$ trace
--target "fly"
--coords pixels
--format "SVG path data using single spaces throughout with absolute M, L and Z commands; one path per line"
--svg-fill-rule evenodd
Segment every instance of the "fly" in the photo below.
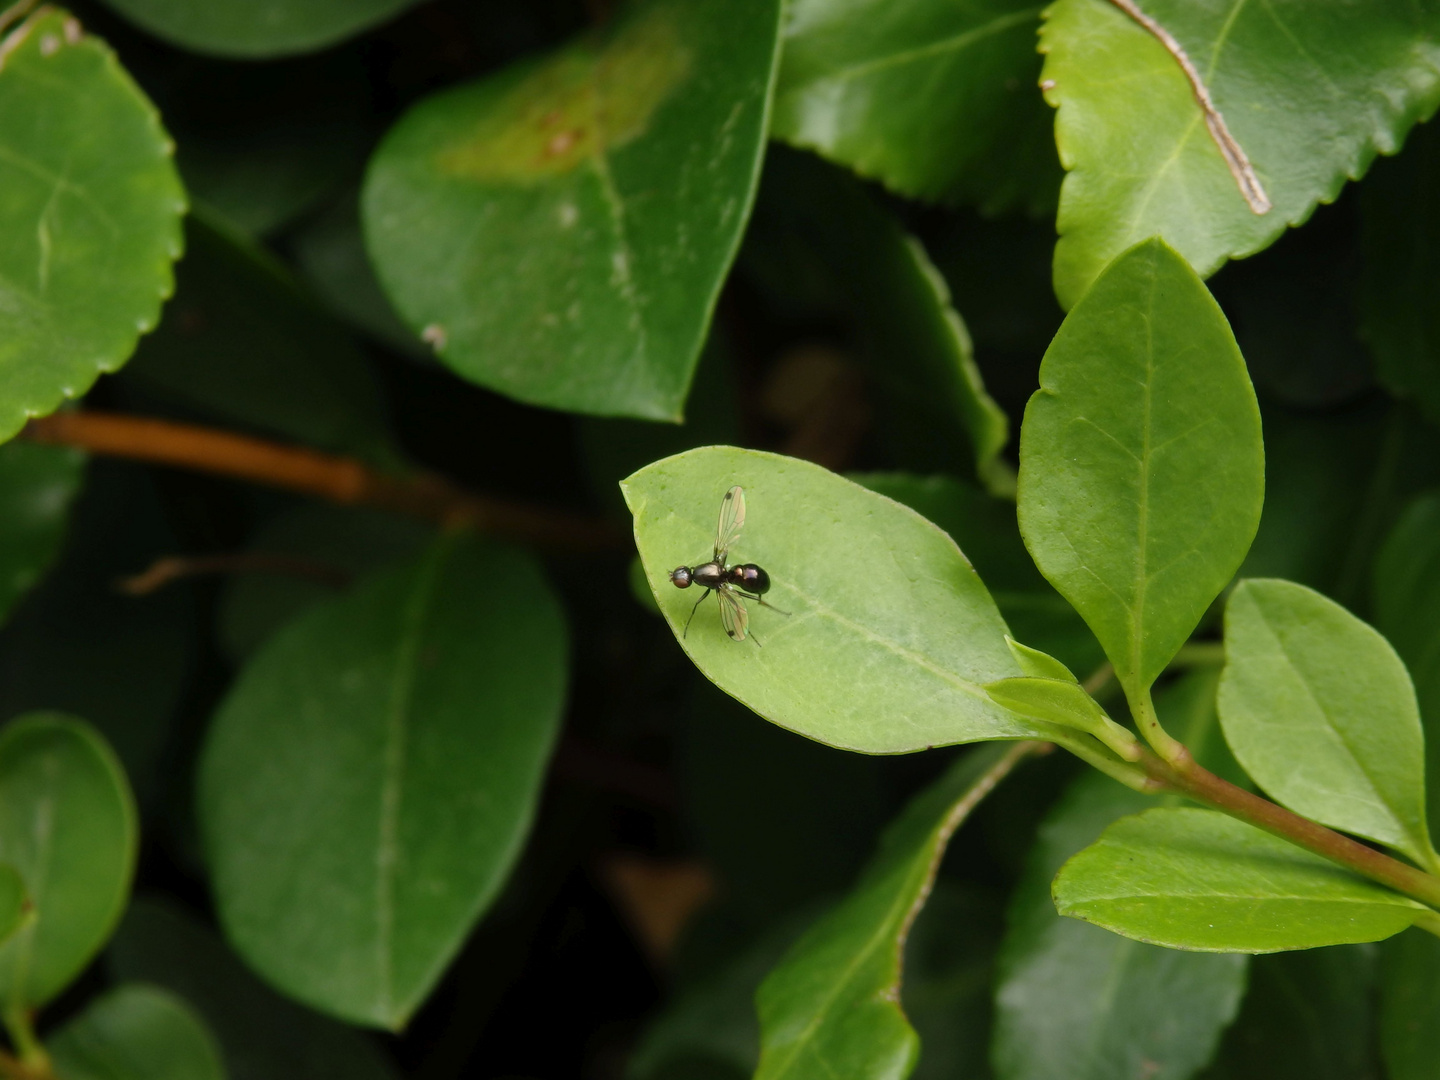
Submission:
M 747 637 L 748 614 L 742 599 L 752 600 L 783 615 L 789 615 L 765 601 L 762 596 L 772 587 L 768 573 L 754 563 L 727 565 L 727 558 L 745 523 L 745 505 L 742 487 L 734 485 L 723 495 L 712 560 L 694 567 L 680 566 L 669 574 L 671 583 L 682 590 L 696 584 L 706 589 L 692 609 L 682 634 L 684 638 L 699 606 L 713 591 L 717 595 L 722 624 L 730 639 L 742 641 Z M 751 637 L 759 647 L 759 640 Z

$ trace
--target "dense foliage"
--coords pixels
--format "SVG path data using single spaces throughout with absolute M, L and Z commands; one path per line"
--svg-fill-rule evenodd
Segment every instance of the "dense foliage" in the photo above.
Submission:
M 1440 19 L 1438 0 L 631 0 L 24 0 L 0 12 L 0 1054 L 8 1080 L 444 1080 L 448 1078 L 1178 1080 L 1440 1080 L 1440 302 Z

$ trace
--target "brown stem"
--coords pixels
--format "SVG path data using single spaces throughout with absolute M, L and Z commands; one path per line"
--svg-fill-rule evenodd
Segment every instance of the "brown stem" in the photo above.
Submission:
M 1224 812 L 1323 857 L 1346 866 L 1371 879 L 1432 906 L 1440 908 L 1440 878 L 1435 877 L 1232 784 L 1201 767 L 1186 750 L 1173 766 L 1147 749 L 1140 762 L 1148 775 L 1169 789 Z
M 353 576 L 346 571 L 322 561 L 283 553 L 269 552 L 240 552 L 203 556 L 165 556 L 157 559 L 143 572 L 118 579 L 115 583 L 117 590 L 131 596 L 146 596 L 176 580 L 204 574 L 262 573 L 304 578 L 335 589 L 346 588 Z
M 21 436 L 37 443 L 78 447 L 91 452 L 227 476 L 314 496 L 347 505 L 362 505 L 422 518 L 447 526 L 465 525 L 486 533 L 561 550 L 618 550 L 626 546 L 626 537 L 607 522 L 560 511 L 544 510 L 468 493 L 433 474 L 390 475 L 351 458 L 183 423 L 88 410 L 56 413 L 30 422 Z

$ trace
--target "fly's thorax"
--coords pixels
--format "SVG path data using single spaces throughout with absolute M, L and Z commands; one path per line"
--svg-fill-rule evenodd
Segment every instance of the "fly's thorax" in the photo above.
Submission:
M 691 571 L 691 580 L 702 587 L 714 589 L 726 581 L 726 570 L 717 562 L 712 561 L 696 567 Z
M 755 564 L 741 564 L 728 568 L 726 575 L 728 583 L 759 596 L 770 590 L 771 584 L 767 571 Z

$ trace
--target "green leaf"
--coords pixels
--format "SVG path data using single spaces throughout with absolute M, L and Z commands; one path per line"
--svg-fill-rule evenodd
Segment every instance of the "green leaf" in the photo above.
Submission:
M 71 505 L 81 486 L 86 456 L 77 450 L 16 442 L 0 448 L 0 622 L 7 616 L 18 599 L 31 588 L 59 554 Z
M 1380 1021 L 1381 1044 L 1389 1080 L 1436 1080 L 1440 1075 L 1440 939 L 1417 929 L 1392 939 L 1382 947 Z
M 914 512 L 812 464 L 767 453 L 706 446 L 654 463 L 623 481 L 622 488 L 634 518 L 636 542 L 651 588 L 683 649 L 711 681 L 771 722 L 833 746 L 873 753 L 897 753 L 974 740 L 1064 736 L 1063 730 L 1024 721 L 991 702 L 982 683 L 1021 673 L 1005 642 L 1006 627 L 979 578 L 949 537 Z M 727 638 L 712 599 L 699 609 L 687 633 L 684 628 L 699 595 L 674 588 L 667 575 L 675 566 L 702 563 L 712 554 L 720 499 L 736 483 L 744 487 L 749 519 L 730 560 L 756 561 L 769 572 L 773 585 L 767 600 L 790 616 L 751 604 L 751 625 L 763 647 Z
M 1059 913 L 1093 923 L 1133 939 L 1175 948 L 1211 952 L 1269 952 L 1378 940 L 1397 934 L 1429 910 L 1420 904 L 1359 877 L 1322 858 L 1216 811 L 1165 807 L 1122 819 L 1107 829 L 1098 841 L 1067 862 L 1052 886 Z
M 458 374 L 525 402 L 596 414 L 678 421 L 719 289 L 740 240 L 757 181 L 778 46 L 779 0 L 646 0 L 604 28 L 539 61 L 528 62 L 423 101 L 392 129 L 371 163 L 362 198 L 368 247 L 386 291 L 408 322 Z
M 1440 69 L 1430 44 L 1440 27 L 1440 9 L 1387 0 L 1317 12 L 1306 0 L 1278 0 L 1261 6 L 1237 1 L 1199 5 L 1180 0 L 1146 0 L 1142 12 L 1185 53 L 1217 112 L 1206 120 L 1195 89 L 1160 39 L 1108 0 L 1059 0 L 1048 9 L 1041 35 L 1047 101 L 1058 108 L 1055 137 L 1068 174 L 1062 187 L 1054 270 L 1056 292 L 1066 308 L 1077 301 L 1110 260 L 1143 237 L 1160 234 L 1205 276 L 1226 260 L 1255 253 L 1307 218 L 1318 203 L 1334 201 L 1346 179 L 1361 177 L 1377 153 L 1394 153 L 1411 126 L 1433 112 L 1440 97 Z M 1233 171 L 1220 150 L 1222 126 L 1238 148 Z M 1249 200 L 1242 192 L 1242 154 L 1253 169 Z
M 194 1006 L 215 1033 L 232 1080 L 394 1080 L 395 1073 L 379 1050 L 361 1033 L 300 1006 L 264 986 L 215 934 L 173 903 L 141 896 L 132 902 L 107 951 L 107 967 L 113 980 L 150 982 L 176 994 Z
M 1424 739 L 1414 690 L 1402 661 L 1380 634 L 1327 597 L 1295 583 L 1262 579 L 1242 582 L 1230 596 L 1226 612 L 1226 667 L 1218 699 L 1225 736 L 1241 765 L 1273 798 L 1305 817 L 1397 848 L 1424 865 L 1440 869 L 1440 858 L 1431 847 L 1425 813 Z
M 1111 748 L 1120 757 L 1133 761 L 1140 759 L 1139 743 L 1129 730 L 1111 720 L 1091 696 L 1070 676 L 1064 679 L 1027 676 L 1000 680 L 987 684 L 985 688 L 993 700 L 1020 716 L 1085 732 Z
M 59 1080 L 224 1080 L 226 1075 L 214 1040 L 201 1018 L 183 1000 L 164 990 L 140 983 L 114 988 L 61 1028 L 48 1045 Z
M 1222 313 L 1193 271 L 1161 240 L 1140 243 L 1115 261 L 1068 317 L 1041 363 L 1040 388 L 1027 405 L 1021 441 L 1018 505 L 1021 531 L 1039 569 L 1084 618 L 1101 642 L 1131 700 L 1145 691 L 1184 643 L 1213 599 L 1230 580 L 1256 532 L 1263 498 L 1263 453 L 1259 412 L 1244 364 Z
M 969 752 L 912 802 L 888 830 L 857 887 L 803 936 L 761 986 L 756 998 L 761 1023 L 762 1049 L 756 1080 L 862 1076 L 876 1080 L 909 1076 L 919 1051 L 918 1040 L 900 1007 L 901 956 L 911 925 L 925 901 L 949 838 L 977 803 L 1024 755 L 1026 748 L 989 747 Z
M 23 924 L 32 907 L 26 892 L 24 881 L 17 869 L 7 865 L 0 865 L 0 945 L 4 944 Z
M 990 214 L 1021 207 L 1036 216 L 1053 210 L 1059 178 L 1049 115 L 1037 90 L 1040 63 L 1034 48 L 1041 6 L 1026 0 L 969 0 L 959 3 L 930 0 L 898 6 L 883 0 L 795 0 L 789 5 L 782 64 L 776 90 L 772 136 L 809 149 L 911 197 L 973 202 Z
M 1255 957 L 1250 968 L 1249 988 L 1239 1016 L 1227 1033 L 1213 1067 L 1202 1074 L 1202 1080 L 1374 1080 L 1378 1073 L 1374 1057 L 1373 1005 L 1375 989 L 1375 947 L 1366 945 L 1347 945 Z
M 401 458 L 391 439 L 377 381 L 367 359 L 343 327 L 311 300 L 282 264 L 252 242 L 197 213 L 188 223 L 189 253 L 178 269 L 176 294 L 156 332 L 143 341 L 121 378 L 166 403 L 241 424 L 260 433 L 358 456 L 380 466 L 395 466 Z
M 1422 496 L 1411 503 L 1381 549 L 1374 566 L 1374 608 L 1377 627 L 1391 640 L 1413 678 L 1424 729 L 1425 769 L 1428 785 L 1429 827 L 1440 832 L 1440 493 Z
M 951 303 L 949 289 L 919 241 L 883 210 L 854 178 L 810 156 L 776 149 L 770 153 L 748 246 L 747 263 L 768 274 L 790 247 L 798 248 L 815 266 L 834 302 L 833 316 L 851 327 L 859 345 L 856 355 L 880 395 L 882 433 L 894 457 L 910 467 L 941 471 L 971 469 L 984 486 L 1001 493 L 1013 491 L 1013 477 L 998 456 L 1009 438 L 1008 418 L 985 390 L 965 324 Z
M 1105 660 L 1098 642 L 1072 606 L 1040 575 L 1020 535 L 1014 502 L 988 495 L 948 476 L 918 477 L 897 473 L 852 474 L 854 481 L 910 507 L 946 531 L 960 546 L 991 593 L 1014 637 L 1061 661 L 1068 669 L 1091 673 Z
M 1361 291 L 1361 333 L 1373 354 L 1379 377 L 1396 396 L 1413 399 L 1430 422 L 1440 424 L 1440 311 L 1433 299 L 1440 294 L 1440 211 L 1434 195 L 1440 184 L 1440 125 L 1427 124 L 1414 131 L 1405 152 L 1396 159 L 1377 163 L 1374 173 L 1360 189 L 1364 238 L 1364 266 Z
M 1157 804 L 1157 800 L 1089 771 L 1075 781 L 1045 818 L 1012 901 L 996 984 L 997 1017 L 991 1057 L 1000 1080 L 1101 1080 L 1141 1076 L 1161 1080 L 1185 1080 L 1210 1059 L 1224 1029 L 1235 1015 L 1244 991 L 1248 959 L 1242 954 L 1217 955 L 1180 952 L 1135 942 L 1077 920 L 1060 918 L 1050 896 L 1050 882 L 1065 861 L 1097 838 L 1114 820 Z M 1216 752 L 1225 752 L 1213 708 L 1218 672 L 1199 669 L 1168 685 L 1156 701 L 1162 719 L 1202 762 L 1220 768 Z M 1161 804 L 1178 802 L 1178 797 L 1162 797 Z
M 105 0 L 110 5 L 138 25 L 166 41 L 194 51 L 227 57 L 264 58 L 317 50 L 376 25 L 415 4 L 418 0 L 211 0 L 198 4 L 185 0 Z
M 346 1020 L 399 1029 L 422 1002 L 504 881 L 527 835 L 563 703 L 567 664 L 564 626 L 558 605 L 533 560 L 517 552 L 451 535 L 413 562 L 370 578 L 338 600 L 315 606 L 267 643 L 240 675 L 216 717 L 200 762 L 199 816 L 219 911 L 229 939 L 256 970 L 289 995 Z
M 116 370 L 130 357 L 139 335 L 156 325 L 162 301 L 172 289 L 171 263 L 181 252 L 180 219 L 186 200 L 171 158 L 172 147 L 154 109 L 101 40 L 83 34 L 79 23 L 62 10 L 45 5 L 0 40 L 0 232 L 8 240 L 0 249 L 0 439 L 10 438 L 30 417 L 52 412 L 66 399 L 84 394 L 100 373 Z
M 88 724 L 59 714 L 35 713 L 8 723 L 0 732 L 0 860 L 20 871 L 36 916 L 0 949 L 0 1003 L 6 1011 L 42 1006 L 66 987 L 102 946 L 118 921 L 129 893 L 138 843 L 136 811 L 124 774 L 108 745 Z

